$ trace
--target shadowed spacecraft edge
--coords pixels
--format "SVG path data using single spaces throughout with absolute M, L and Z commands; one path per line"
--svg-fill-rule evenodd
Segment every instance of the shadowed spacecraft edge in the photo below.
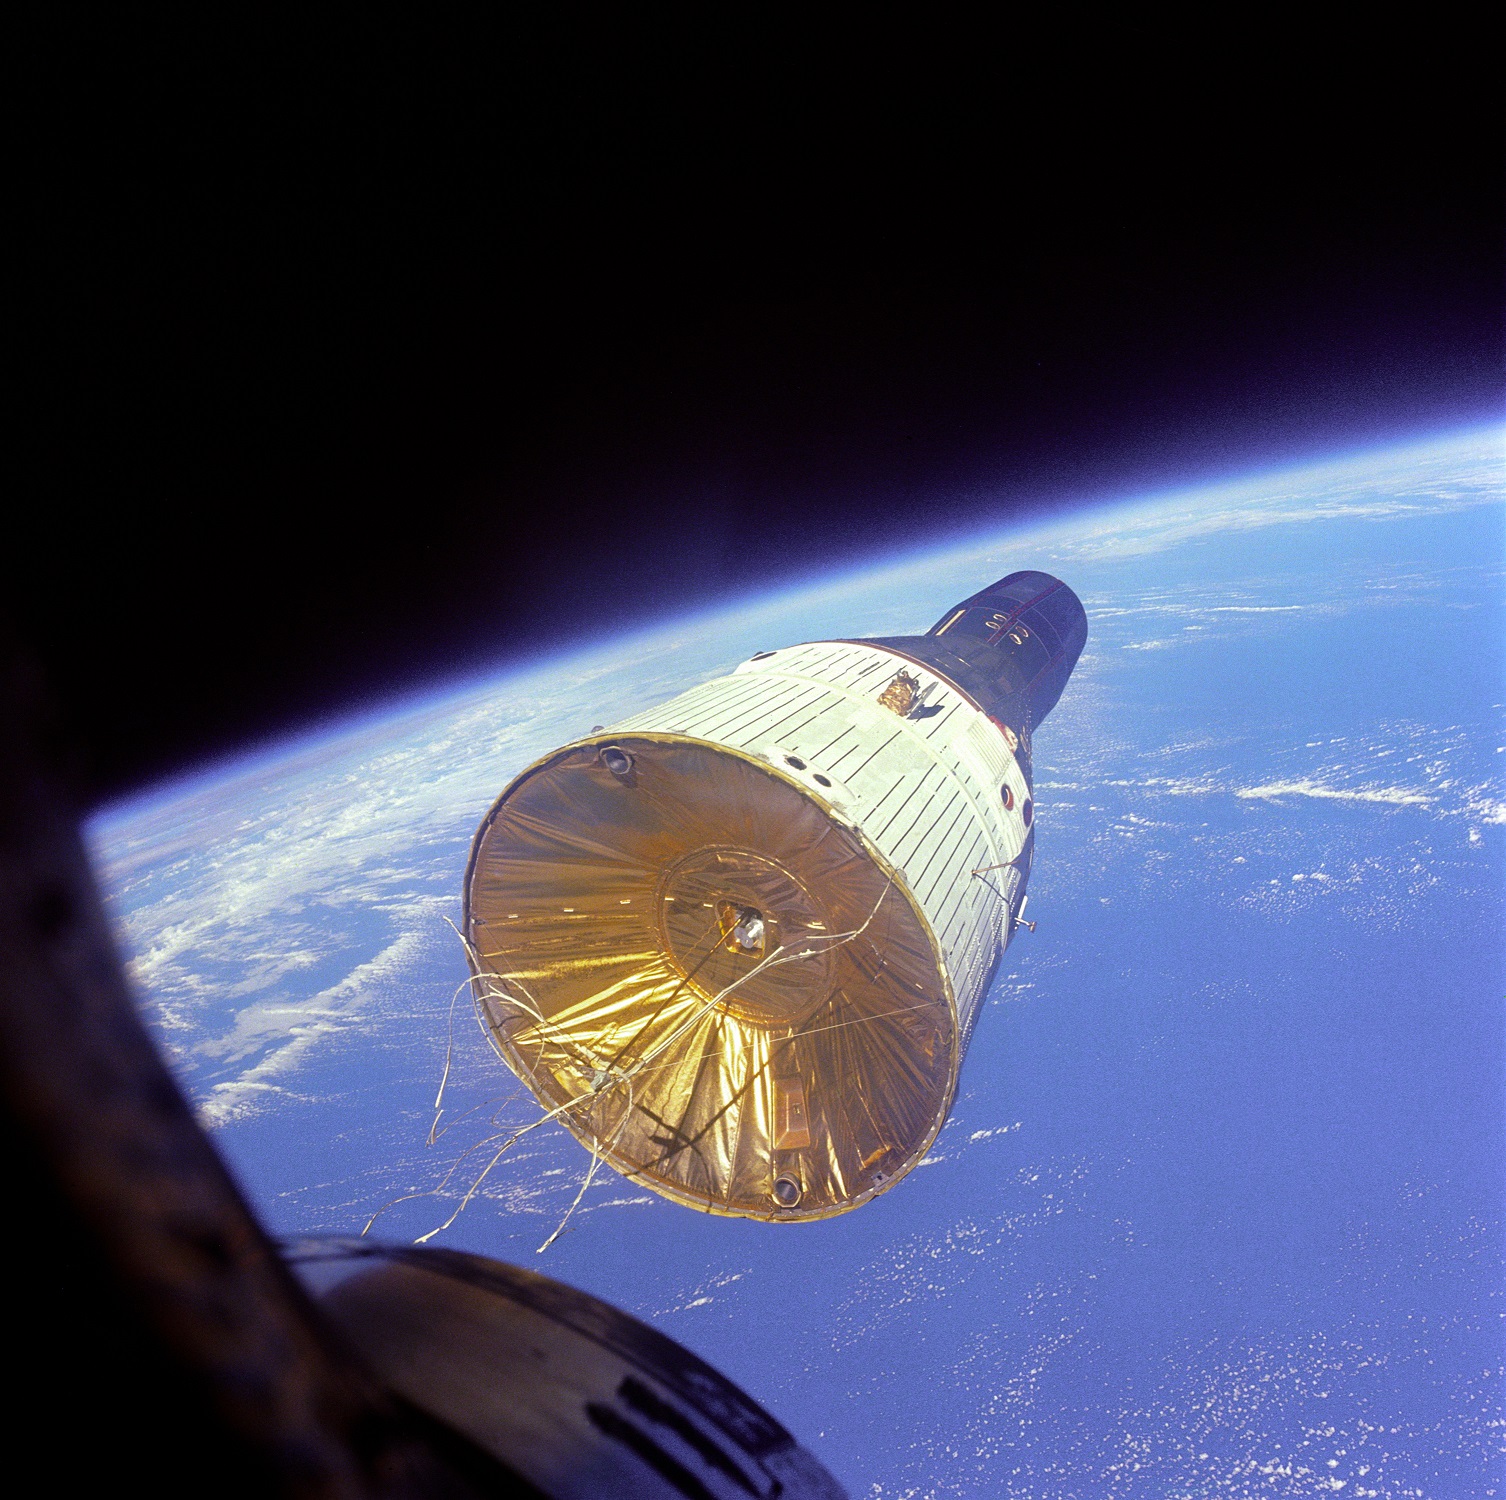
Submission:
M 950 608 L 924 636 L 822 641 L 757 654 L 729 674 L 546 755 L 507 785 L 477 830 L 465 878 L 463 924 L 481 1016 L 501 1057 L 585 1146 L 629 1179 L 702 1211 L 791 1223 L 830 1216 L 869 1201 L 921 1161 L 948 1115 L 971 1034 L 997 962 L 1022 922 L 1034 845 L 1031 736 L 1058 700 L 1087 638 L 1086 613 L 1072 589 L 1046 573 L 1015 572 Z

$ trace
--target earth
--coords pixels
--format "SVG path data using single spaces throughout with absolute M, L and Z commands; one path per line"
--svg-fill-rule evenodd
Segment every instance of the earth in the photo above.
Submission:
M 411 1241 L 441 1226 L 480 1177 L 466 1210 L 432 1241 L 528 1265 L 607 1299 L 692 1347 L 771 1409 L 859 1497 L 1492 1496 L 1506 1489 L 1502 1047 L 1506 489 L 1501 431 L 1493 428 L 993 531 L 458 684 L 156 788 L 95 818 L 90 845 L 146 1020 L 253 1203 L 274 1234 L 360 1233 Z M 1091 637 L 1067 692 L 1036 738 L 1037 848 L 1030 917 L 995 978 L 949 1121 L 927 1160 L 889 1195 L 834 1220 L 788 1227 L 705 1217 L 600 1172 L 554 1245 L 590 1158 L 553 1124 L 529 1133 L 482 1178 L 496 1136 L 538 1115 L 455 997 L 466 967 L 452 928 L 471 832 L 504 783 L 539 754 L 771 648 L 806 640 L 922 631 L 945 607 L 1006 572 L 1026 567 L 1062 576 L 1086 603 Z M 452 1045 L 443 1115 L 429 1145 L 436 1093 Z

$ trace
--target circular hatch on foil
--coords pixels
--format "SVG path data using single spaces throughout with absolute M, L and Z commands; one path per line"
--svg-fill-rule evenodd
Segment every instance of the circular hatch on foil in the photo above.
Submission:
M 929 929 L 902 883 L 864 841 L 808 793 L 753 757 L 681 736 L 644 734 L 572 745 L 528 770 L 506 789 L 478 831 L 465 884 L 465 921 L 480 1005 L 499 1052 L 549 1110 L 617 1170 L 672 1198 L 714 1212 L 787 1220 L 818 1218 L 849 1208 L 895 1181 L 923 1155 L 945 1114 L 955 1082 L 957 1043 L 952 1005 Z M 603 763 L 603 743 L 631 757 L 630 777 Z M 775 1190 L 780 1181 L 799 1183 L 794 1204 Z
M 777 862 L 751 850 L 717 845 L 688 853 L 665 872 L 656 906 L 663 948 L 689 984 L 716 1003 L 720 1010 L 752 1025 L 777 1028 L 802 1021 L 831 994 L 833 948 L 837 941 L 826 910 Z

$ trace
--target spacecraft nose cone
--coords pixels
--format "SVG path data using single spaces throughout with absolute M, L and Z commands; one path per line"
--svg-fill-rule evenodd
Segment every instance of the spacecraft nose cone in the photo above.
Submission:
M 1064 582 L 1046 573 L 1027 571 L 1010 574 L 948 609 L 925 636 L 885 638 L 878 641 L 931 668 L 969 694 L 978 707 L 1025 741 L 1056 705 L 1087 640 L 1087 617 L 1079 597 Z
M 999 687 L 1028 699 L 1031 724 L 1039 724 L 1056 704 L 1087 640 L 1087 617 L 1079 597 L 1061 580 L 1040 571 L 1010 573 L 952 608 L 928 633 L 928 638 L 946 637 L 952 650 L 990 668 Z

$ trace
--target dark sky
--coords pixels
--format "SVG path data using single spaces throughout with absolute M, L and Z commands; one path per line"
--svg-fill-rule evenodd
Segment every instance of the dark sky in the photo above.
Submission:
M 688 18 L 579 11 L 519 32 L 403 34 L 357 15 L 296 31 L 202 21 L 84 23 L 37 33 L 20 73 L 21 429 L 17 518 L 5 596 L 83 748 L 88 793 L 105 795 L 213 752 L 441 675 L 898 548 L 1009 514 L 1447 427 L 1500 410 L 1501 209 L 1499 128 L 1463 37 L 1446 63 L 1409 47 L 1365 62 L 1288 35 L 1161 42 L 1123 21 L 1110 34 L 994 35 L 848 17 L 821 34 L 747 10 L 696 35 Z

